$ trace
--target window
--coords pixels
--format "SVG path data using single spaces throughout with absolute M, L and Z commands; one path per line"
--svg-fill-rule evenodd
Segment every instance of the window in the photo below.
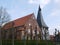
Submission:
M 37 34 L 39 34 L 39 31 L 37 31 Z
M 29 25 L 30 26 L 31 26 L 30 22 Z
M 33 18 L 34 20 L 34 17 Z
M 35 32 L 35 30 L 33 30 L 33 35 Z
M 4 31 L 4 39 L 7 39 L 8 37 L 8 32 L 6 31 Z
M 28 33 L 30 33 L 30 29 L 28 29 Z
M 33 30 L 33 36 L 35 36 L 35 30 Z
M 44 30 L 42 30 L 42 33 L 45 34 Z

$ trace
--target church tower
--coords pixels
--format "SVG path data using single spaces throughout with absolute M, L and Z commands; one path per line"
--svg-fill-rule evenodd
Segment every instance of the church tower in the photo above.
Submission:
M 44 39 L 48 40 L 49 38 L 49 34 L 48 27 L 45 23 L 43 19 L 43 17 L 41 13 L 41 9 L 39 5 L 37 17 L 37 21 L 39 25 L 39 26 L 41 29 L 41 39 L 46 40 Z

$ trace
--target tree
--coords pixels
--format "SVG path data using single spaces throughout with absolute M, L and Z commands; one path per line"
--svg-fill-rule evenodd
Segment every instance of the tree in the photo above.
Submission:
M 2 29 L 1 29 L 5 23 L 9 22 L 10 20 L 10 16 L 7 12 L 5 8 L 1 7 L 0 8 L 0 45 L 2 45 L 2 37 L 1 33 Z
M 60 45 L 60 37 L 59 30 L 55 29 L 55 38 L 54 36 L 55 45 Z

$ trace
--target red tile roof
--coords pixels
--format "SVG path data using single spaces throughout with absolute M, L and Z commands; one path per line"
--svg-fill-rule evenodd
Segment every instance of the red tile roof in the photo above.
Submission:
M 5 24 L 3 28 L 6 29 L 13 27 L 11 26 L 15 27 L 24 25 L 28 19 L 30 19 L 33 14 L 34 16 L 33 12 L 32 14 L 30 14 L 24 17 L 17 19 L 6 24 Z

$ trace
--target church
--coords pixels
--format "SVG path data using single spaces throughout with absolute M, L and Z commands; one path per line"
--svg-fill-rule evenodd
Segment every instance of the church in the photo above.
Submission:
M 2 39 L 12 39 L 13 38 L 14 39 L 21 40 L 25 39 L 30 40 L 37 40 L 35 39 L 41 40 L 45 40 L 45 39 L 49 40 L 49 34 L 48 27 L 45 23 L 43 19 L 43 17 L 41 13 L 41 9 L 39 5 L 38 11 L 37 18 L 36 20 L 34 13 L 30 14 L 28 14 L 28 15 L 18 19 L 11 21 L 8 23 L 7 23 L 3 26 L 2 35 Z

